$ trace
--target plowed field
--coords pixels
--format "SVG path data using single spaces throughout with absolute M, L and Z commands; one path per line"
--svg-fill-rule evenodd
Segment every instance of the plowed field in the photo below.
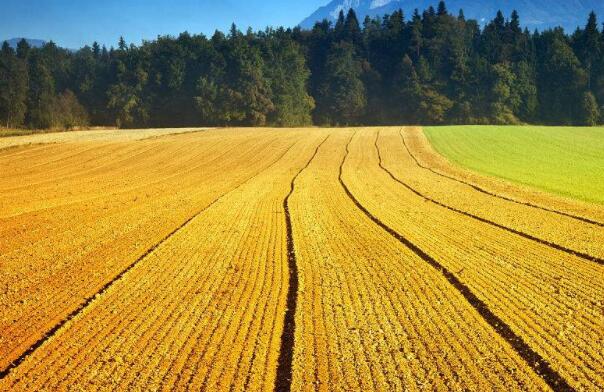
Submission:
M 456 168 L 436 154 L 419 128 L 343 129 L 238 129 L 145 131 L 36 135 L 0 142 L 0 390 L 167 390 L 240 391 L 567 390 L 596 391 L 604 389 L 604 207 L 550 195 Z

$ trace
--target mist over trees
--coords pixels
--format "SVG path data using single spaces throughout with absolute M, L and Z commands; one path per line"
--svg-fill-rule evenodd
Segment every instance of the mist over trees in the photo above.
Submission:
M 325 21 L 316 24 L 311 31 L 283 28 L 241 32 L 234 24 L 228 34 L 217 32 L 211 37 L 183 33 L 176 37 L 161 36 L 138 46 L 127 44 L 122 38 L 117 47 L 108 49 L 95 43 L 74 53 L 50 43 L 37 50 L 22 40 L 14 51 L 6 42 L 0 51 L 0 127 L 67 128 L 90 125 L 130 127 L 227 126 L 384 125 L 391 124 L 506 124 L 529 123 L 590 126 L 604 123 L 604 34 L 594 13 L 590 14 L 585 27 L 568 35 L 561 29 L 533 32 L 521 29 L 520 16 L 515 12 L 507 18 L 501 12 L 482 28 L 477 21 L 465 19 L 463 12 L 453 16 L 442 1 L 438 7 L 408 15 L 399 12 L 359 22 L 353 10 L 341 14 L 335 24 Z

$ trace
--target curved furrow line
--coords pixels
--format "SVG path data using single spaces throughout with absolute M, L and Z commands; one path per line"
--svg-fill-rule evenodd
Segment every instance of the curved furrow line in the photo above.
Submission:
M 148 249 L 133 262 L 112 279 L 105 284 L 95 293 L 89 296 L 74 310 L 70 313 L 62 320 L 55 325 L 4 369 L 0 370 L 0 381 L 8 376 L 12 370 L 16 368 L 35 352 L 40 347 L 54 336 L 64 326 L 79 315 L 97 299 L 105 293 L 143 260 L 199 216 L 229 194 L 235 191 L 281 160 L 294 146 L 297 142 L 293 142 L 280 156 L 268 165 L 252 175 L 234 188 L 226 192 L 201 209 Z
M 68 296 L 66 293 L 64 298 L 66 302 L 68 298 Z M 42 308 L 44 304 L 40 304 L 37 309 Z M 271 165 L 267 166 L 267 168 L 275 164 L 275 162 L 274 161 Z M 36 341 L 35 338 L 32 338 L 31 341 Z M 289 149 L 288 152 L 293 146 L 292 144 Z M 287 151 L 283 154 L 284 157 L 287 152 Z M 18 328 L 17 324 L 14 328 Z M 58 303 L 63 303 L 60 301 L 58 301 Z M 35 315 L 35 312 L 31 314 Z M 37 335 L 37 333 L 32 334 L 35 335 Z M 255 174 L 256 176 L 259 172 Z M 213 162 L 214 162 L 214 160 L 210 161 Z M 32 317 L 34 316 L 29 315 Z M 249 180 L 250 179 L 246 180 L 249 181 Z M 68 311 L 67 309 L 66 312 Z M 5 331 L 8 332 L 10 331 Z M 10 327 L 12 328 L 14 327 Z M 15 351 L 17 351 L 16 349 Z
M 25 189 L 26 190 L 32 187 L 37 187 L 58 182 L 64 183 L 66 181 L 76 178 L 90 175 L 96 171 L 101 172 L 108 171 L 108 167 L 115 166 L 119 166 L 130 160 L 134 160 L 139 166 L 145 163 L 139 159 L 135 158 L 147 155 L 155 149 L 160 150 L 161 146 L 154 146 L 138 147 L 132 148 L 133 152 L 126 149 L 129 147 L 124 147 L 117 145 L 109 147 L 115 147 L 117 151 L 110 151 L 105 155 L 101 157 L 96 156 L 82 160 L 76 163 L 65 162 L 65 166 L 56 166 L 44 172 L 44 178 L 36 182 L 27 182 L 19 181 L 18 185 L 0 189 L 1 194 L 8 194 Z M 61 172 L 74 166 L 74 170 L 61 175 Z M 96 164 L 96 166 L 86 167 L 86 165 Z M 88 151 L 93 151 L 96 149 L 91 149 Z M 114 159 L 109 159 L 114 156 Z
M 140 375 L 144 373 L 143 369 L 152 369 L 155 367 L 146 365 L 146 361 L 154 361 L 156 364 L 160 362 L 159 356 L 155 355 L 149 356 L 141 355 L 141 358 L 148 358 L 142 363 L 136 362 L 136 367 L 124 376 L 123 372 L 120 377 L 121 381 L 120 388 L 124 388 L 128 390 L 135 387 L 134 385 L 142 380 L 147 380 L 142 382 L 151 383 L 150 378 Z M 190 326 L 198 326 L 201 315 L 207 314 L 203 308 L 209 306 L 206 302 L 202 307 L 201 302 L 192 303 L 192 307 L 198 308 L 199 312 L 199 316 L 194 320 L 181 323 L 175 321 L 171 314 L 168 319 L 171 325 L 169 328 L 170 332 L 174 328 L 179 329 L 176 333 L 185 338 L 178 341 L 182 342 L 187 342 L 198 338 L 191 338 L 193 331 L 188 328 Z M 153 330 L 150 329 L 146 330 L 145 334 L 139 336 L 139 341 L 141 345 L 133 341 L 127 341 L 129 345 L 121 344 L 113 347 L 116 347 L 123 352 L 130 352 L 133 343 L 136 348 L 144 347 L 142 351 L 138 352 L 141 354 L 148 349 L 151 345 L 150 341 L 145 338 L 140 337 L 143 336 L 155 336 L 152 340 L 156 342 L 158 341 L 162 341 L 163 337 L 159 337 L 155 334 L 159 329 L 160 324 L 162 329 L 167 325 L 158 318 L 158 319 L 154 321 Z M 169 373 L 180 375 L 178 371 L 174 372 L 166 370 L 165 372 L 154 372 L 154 377 L 158 377 L 153 381 L 158 383 L 154 385 L 177 385 L 176 388 L 178 389 L 178 383 L 167 382 L 165 381 L 166 377 L 170 377 Z M 91 363 L 94 361 L 94 357 L 89 357 L 85 359 L 89 362 L 84 365 L 74 364 L 72 363 L 73 366 L 69 376 L 71 378 L 61 381 L 68 384 L 78 379 L 77 374 L 73 376 L 73 369 L 86 369 L 92 367 Z M 163 288 L 160 286 L 155 287 L 158 293 L 170 291 L 170 283 L 176 280 L 178 280 L 176 276 L 166 276 L 163 282 L 169 285 Z M 185 352 L 180 350 L 185 350 L 185 345 L 184 343 L 180 346 L 174 341 L 170 343 L 170 347 L 173 347 L 180 352 L 176 357 L 179 358 L 191 358 L 191 356 Z M 144 309 L 149 308 L 147 298 L 145 298 L 145 302 L 141 302 L 132 307 L 131 309 Z M 199 281 L 196 285 L 190 284 L 194 291 L 200 287 L 205 287 L 205 282 Z M 136 318 L 136 314 L 131 318 L 126 315 L 122 314 L 118 318 L 129 320 Z M 172 331 L 168 334 L 167 330 L 163 330 L 160 336 L 173 336 Z M 129 327 L 129 330 L 134 331 L 140 330 L 139 329 L 136 324 L 132 324 L 132 327 Z M 196 275 L 190 271 L 184 273 L 184 276 L 192 277 Z M 180 259 L 188 256 L 184 255 L 176 256 L 176 253 L 172 256 L 176 259 Z M 174 362 L 170 362 L 170 369 L 174 366 L 179 366 Z M 234 282 L 229 286 L 233 287 L 234 284 L 238 288 L 239 286 L 238 282 Z M 155 302 L 158 299 L 149 297 L 149 301 Z M 134 287 L 132 289 L 132 293 L 136 293 L 139 290 Z M 183 298 L 188 296 L 187 292 L 181 293 Z M 208 291 L 209 295 L 207 297 L 211 298 L 213 296 L 212 292 Z M 185 329 L 183 333 L 181 327 L 187 326 L 188 331 Z M 117 325 L 113 322 L 107 322 L 107 325 Z M 130 302 L 129 298 L 122 301 L 125 303 Z M 240 303 L 236 300 L 234 301 L 230 301 L 230 303 Z M 94 372 L 95 368 L 86 370 Z M 102 338 L 95 338 L 96 341 L 104 339 Z M 165 354 L 172 350 L 168 350 L 163 352 Z M 203 354 L 198 354 L 200 358 L 204 356 Z M 116 366 L 112 366 L 117 370 L 120 368 Z M 208 272 L 208 276 L 212 276 L 212 273 Z M 108 370 L 108 373 L 112 374 L 112 370 Z M 225 243 L 223 248 L 228 248 Z M 183 284 L 182 287 L 190 287 Z M 98 351 L 97 348 L 91 351 Z M 247 241 L 243 241 L 243 243 L 248 243 Z M 202 218 L 207 220 L 207 217 Z M 163 381 L 159 382 L 160 378 Z M 237 222 L 240 219 L 236 219 Z M 220 280 L 216 281 L 220 283 Z M 159 317 L 165 317 L 163 315 Z M 117 320 L 117 321 L 119 325 L 119 320 Z M 220 323 L 218 323 L 224 325 L 226 324 Z M 111 333 L 107 334 L 111 336 Z M 160 300 L 159 302 L 164 302 Z
M 349 147 L 354 135 L 352 136 L 346 147 L 346 152 L 340 166 L 339 181 L 346 194 L 351 200 L 368 218 L 402 244 L 411 250 L 420 258 L 442 274 L 447 281 L 451 284 L 495 331 L 499 336 L 503 338 L 537 375 L 539 375 L 554 391 L 575 391 L 561 375 L 555 370 L 550 365 L 540 354 L 535 351 L 518 335 L 512 329 L 509 325 L 495 314 L 469 287 L 459 280 L 456 275 L 435 259 L 402 235 L 384 223 L 365 208 L 349 189 L 343 179 L 343 167 L 349 154 Z
M 412 153 L 405 140 L 405 139 L 401 129 L 399 133 L 403 144 L 409 155 L 420 168 L 427 170 L 437 175 L 468 186 L 481 193 L 510 202 L 552 213 L 578 220 L 582 222 L 601 227 L 604 227 L 604 223 L 584 217 L 553 209 L 541 206 L 528 202 L 524 202 L 489 191 L 472 183 L 460 179 L 440 172 L 433 169 L 420 163 L 416 156 Z
M 28 170 L 36 169 L 42 167 L 60 162 L 64 162 L 70 159 L 75 159 L 79 156 L 87 153 L 98 147 L 94 146 L 79 150 L 75 150 L 75 152 L 70 151 L 63 156 L 60 154 L 56 154 L 50 155 L 50 159 L 48 161 L 44 161 L 28 166 Z M 10 157 L 10 155 L 2 155 L 0 150 L 0 160 L 2 160 Z M 10 172 L 6 177 L 4 172 L 1 178 L 9 178 L 13 175 Z M 25 174 L 32 174 L 30 172 Z M 34 152 L 33 148 L 31 151 Z
M 280 392 L 287 392 L 291 391 L 292 377 L 293 372 L 292 368 L 293 360 L 295 329 L 295 317 L 299 283 L 297 262 L 293 237 L 293 229 L 289 207 L 289 200 L 295 189 L 295 181 L 299 176 L 311 163 L 318 154 L 320 147 L 328 140 L 329 134 L 317 147 L 314 153 L 307 163 L 293 178 L 290 184 L 290 190 L 283 202 L 283 207 L 285 214 L 287 242 L 287 253 L 289 272 L 289 284 L 286 303 L 286 310 L 281 339 L 281 343 L 278 361 L 277 373 L 274 390 Z
M 148 189 L 153 186 L 164 184 L 178 176 L 188 175 L 200 168 L 208 167 L 228 155 L 234 150 L 243 148 L 239 144 L 208 160 L 176 173 L 170 174 L 164 177 L 157 177 L 153 180 L 143 184 L 117 190 L 107 191 L 100 195 L 92 196 L 47 207 L 17 213 L 13 215 L 4 217 L 0 217 L 0 220 L 5 219 L 13 219 L 16 217 L 37 212 L 46 211 L 58 208 L 62 208 L 68 206 L 75 206 L 84 202 L 88 202 L 98 200 L 103 198 L 120 196 L 138 189 Z M 12 247 L 11 251 L 0 255 L 4 257 L 22 251 L 23 247 L 31 248 L 33 246 L 44 241 L 47 239 L 43 236 L 33 242 L 29 242 L 20 247 Z M 69 233 L 75 229 L 64 229 L 54 234 L 55 235 Z M 272 144 L 268 143 L 261 148 L 264 148 Z M 212 148 L 218 146 L 218 144 L 213 144 Z M 244 152 L 246 153 L 252 150 L 250 149 Z
M 393 180 L 400 184 L 413 193 L 427 201 L 451 211 L 503 230 L 548 247 L 583 259 L 592 262 L 602 265 L 604 265 L 604 259 L 590 255 L 586 253 L 574 250 L 552 242 L 545 240 L 539 238 L 521 231 L 514 229 L 456 208 L 438 201 L 427 196 L 417 190 L 397 177 L 388 169 L 383 164 L 382 157 L 377 143 L 379 138 L 380 133 L 378 132 L 374 145 L 378 154 L 380 168 L 386 172 Z

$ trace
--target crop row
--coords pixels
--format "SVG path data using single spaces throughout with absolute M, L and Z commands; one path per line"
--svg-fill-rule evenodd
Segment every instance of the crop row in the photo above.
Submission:
M 398 128 L 398 136 L 393 132 L 387 132 L 384 137 L 400 137 L 403 143 L 403 148 L 416 160 L 416 165 L 425 167 L 424 174 L 432 173 L 432 179 L 436 176 L 449 181 L 443 182 L 457 190 L 454 184 L 456 182 L 467 187 L 473 187 L 478 198 L 478 204 L 482 204 L 482 200 L 488 200 L 498 206 L 508 208 L 518 212 L 527 211 L 531 214 L 536 214 L 539 210 L 544 211 L 546 216 L 556 215 L 560 218 L 571 218 L 559 220 L 564 226 L 568 222 L 577 221 L 591 224 L 582 227 L 602 227 L 604 220 L 604 210 L 597 205 L 561 197 L 531 188 L 513 184 L 495 177 L 481 175 L 452 164 L 439 154 L 435 152 L 421 128 L 413 127 Z M 400 156 L 405 160 L 406 153 Z M 518 208 L 523 205 L 530 208 Z M 487 154 L 484 159 L 489 159 Z
M 597 371 L 604 363 L 604 358 L 597 342 L 602 342 L 604 336 L 600 327 L 604 321 L 600 299 L 604 297 L 603 270 L 601 265 L 572 256 L 452 211 L 426 200 L 391 178 L 389 174 L 379 166 L 379 156 L 376 148 L 367 148 L 376 138 L 375 130 L 359 133 L 350 147 L 351 152 L 344 168 L 344 179 L 354 194 L 369 211 L 398 233 L 407 238 L 432 257 L 436 259 L 482 300 L 496 315 L 510 326 L 516 335 L 520 336 L 573 386 L 593 389 L 602 383 L 602 375 Z M 387 168 L 391 167 L 394 176 L 414 184 L 422 180 L 412 162 L 401 159 L 400 138 L 385 138 L 377 143 Z M 472 197 L 471 190 L 465 190 L 469 195 L 460 194 L 459 198 Z M 434 189 L 437 184 L 423 184 L 424 188 Z
M 108 175 L 87 183 L 83 192 L 94 192 L 87 187 L 97 188 L 98 196 L 94 199 L 36 211 L 3 220 L 8 227 L 2 234 L 2 242 L 6 247 L 0 251 L 1 286 L 3 290 L 1 297 L 0 326 L 2 333 L 0 344 L 0 367 L 4 368 L 87 298 L 170 232 L 221 195 L 267 166 L 279 151 L 283 152 L 292 145 L 293 140 L 266 137 L 225 139 L 220 145 L 213 147 L 202 138 L 196 141 L 189 140 L 187 136 L 180 136 L 175 142 L 164 143 L 163 148 L 174 154 L 176 149 L 181 151 L 173 157 L 181 165 L 153 178 L 154 184 L 144 180 L 139 188 L 134 186 L 138 180 L 129 179 L 127 167 L 122 173 L 117 168 Z M 161 159 L 167 157 L 160 154 L 139 158 L 152 168 L 163 165 Z M 191 154 L 200 162 L 195 169 L 190 170 Z M 133 182 L 133 188 L 124 190 L 122 182 Z M 102 157 L 106 151 L 99 147 L 95 152 Z M 76 193 L 81 189 L 74 185 L 71 191 Z M 146 142 L 136 142 L 144 150 Z M 250 161 L 249 165 L 241 165 L 241 160 Z M 140 171 L 145 171 L 144 164 Z
M 448 283 L 439 272 L 427 265 L 409 249 L 392 238 L 363 214 L 347 196 L 338 181 L 339 170 L 351 132 L 335 131 L 306 171 L 299 176 L 290 204 L 299 276 L 292 390 L 442 390 L 446 389 L 475 390 L 504 388 L 535 390 L 545 390 L 545 384 Z M 374 194 L 380 192 L 377 187 L 369 191 Z
M 267 390 L 274 384 L 283 318 L 287 281 L 286 235 L 282 207 L 292 177 L 308 159 L 319 140 L 313 137 L 298 143 L 283 155 L 276 146 L 268 155 L 273 161 L 266 169 L 225 195 L 171 237 L 95 300 L 11 373 L 2 386 L 15 390 L 29 390 L 39 388 L 60 389 L 67 386 L 86 389 L 134 389 L 147 390 L 170 389 L 209 390 L 232 388 L 236 390 Z M 241 166 L 250 161 L 242 157 Z
M 140 141 L 68 143 L 0 151 L 0 206 L 0 371 L 17 358 L 16 366 L 0 378 L 1 390 L 245 390 L 540 390 L 568 388 L 594 390 L 603 384 L 604 266 L 519 235 L 514 230 L 594 255 L 603 254 L 600 226 L 496 197 L 422 167 L 427 153 L 413 150 L 423 141 L 415 129 L 351 130 L 220 130 Z M 596 208 L 581 215 L 599 218 Z

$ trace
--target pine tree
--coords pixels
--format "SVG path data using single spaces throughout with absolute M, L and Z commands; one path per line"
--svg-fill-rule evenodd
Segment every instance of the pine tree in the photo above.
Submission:
M 519 34 L 522 32 L 520 22 L 520 18 L 518 12 L 514 9 L 511 16 L 510 26 L 511 30 L 514 34 Z
M 587 73 L 581 67 L 580 62 L 560 30 L 545 33 L 542 39 L 546 47 L 539 64 L 540 68 L 538 86 L 542 120 L 551 124 L 562 125 L 577 122 L 577 113 L 583 97 L 583 93 L 587 86 Z
M 326 20 L 315 24 L 315 25 L 304 42 L 302 43 L 306 48 L 307 63 L 310 71 L 309 88 L 309 94 L 316 100 L 319 95 L 319 89 L 325 78 L 325 66 L 330 48 L 334 39 L 334 35 L 333 31 L 330 27 L 330 23 Z
M 14 55 L 14 51 L 7 41 L 4 41 L 2 45 L 1 53 L 6 56 Z
M 111 57 L 111 73 L 110 77 L 111 81 L 107 91 L 107 108 L 110 112 L 116 126 L 122 128 L 143 127 L 148 124 L 149 116 L 149 108 L 145 98 L 148 96 L 144 93 L 148 82 L 148 67 L 145 61 L 144 53 L 134 50 L 118 49 Z M 125 47 L 124 39 L 120 39 L 121 47 Z
M 589 76 L 588 83 L 588 89 L 591 89 L 595 82 L 596 77 L 599 64 L 602 58 L 602 43 L 600 33 L 598 30 L 597 18 L 595 13 L 591 11 L 586 27 L 580 34 L 575 45 L 577 54 L 580 60 L 585 67 Z
M 444 1 L 440 1 L 438 5 L 437 14 L 439 16 L 443 16 L 448 15 L 448 11 L 446 5 Z
M 261 126 L 266 124 L 271 113 L 275 110 L 270 83 L 265 72 L 264 60 L 258 47 L 251 44 L 248 39 L 241 34 L 234 27 L 228 40 L 224 41 L 218 36 L 213 37 L 222 55 L 222 65 L 210 68 L 216 72 L 210 72 L 198 80 L 196 103 L 202 115 L 209 116 L 210 121 L 219 123 L 221 125 L 240 125 Z
M 355 11 L 351 8 L 348 12 L 345 20 L 341 39 L 346 41 L 352 43 L 356 50 L 358 55 L 364 53 L 363 44 L 363 37 L 361 29 Z
M 14 52 L 7 42 L 4 42 L 0 56 L 0 126 L 6 126 L 6 128 L 14 128 L 23 126 L 27 107 L 26 104 L 28 84 L 28 73 L 25 61 L 16 57 Z
M 493 20 L 493 24 L 497 32 L 502 33 L 505 28 L 505 18 L 502 11 L 500 10 L 499 10 L 496 15 L 495 19 Z
M 92 46 L 92 51 L 95 58 L 96 59 L 98 59 L 100 55 L 101 50 L 99 44 L 95 41 Z
M 118 49 L 121 51 L 127 51 L 128 48 L 125 40 L 123 36 L 120 36 L 118 43 Z
M 266 64 L 266 72 L 273 96 L 274 109 L 269 115 L 269 122 L 274 125 L 281 126 L 304 126 L 312 124 L 312 111 L 315 106 L 314 99 L 307 93 L 309 74 L 302 51 L 298 44 L 286 38 L 274 39 L 268 50 L 269 54 L 269 60 Z
M 414 61 L 418 61 L 420 57 L 423 44 L 423 26 L 422 22 L 421 17 L 418 10 L 416 9 L 413 16 L 410 26 L 410 55 Z
M 348 125 L 355 124 L 364 113 L 366 102 L 366 95 L 365 88 L 361 79 L 361 66 L 355 56 L 355 49 L 350 43 L 342 42 L 333 45 L 326 62 L 326 73 L 317 98 L 317 110 L 320 123 L 340 125 Z
M 27 123 L 30 127 L 38 129 L 52 128 L 55 124 L 53 110 L 52 112 L 55 90 L 55 84 L 46 61 L 39 52 L 33 52 L 29 57 L 29 92 L 27 100 Z
M 466 21 L 465 14 L 463 10 L 464 9 L 460 9 L 458 15 L 458 21 L 464 23 Z
M 537 118 L 538 101 L 536 80 L 534 66 L 526 61 L 520 61 L 514 65 L 513 71 L 515 75 L 515 80 L 513 84 L 512 91 L 517 97 L 517 103 L 513 113 L 523 122 L 535 122 Z
M 24 39 L 22 39 L 18 42 L 16 52 L 18 58 L 23 59 L 23 60 L 28 58 L 31 48 L 27 41 Z
M 334 31 L 335 40 L 338 41 L 344 39 L 345 28 L 346 20 L 345 15 L 343 10 L 340 10 L 335 26 Z
M 406 54 L 401 62 L 397 80 L 395 84 L 395 90 L 391 100 L 395 103 L 395 112 L 391 114 L 395 123 L 413 124 L 418 123 L 420 114 L 419 105 L 421 98 L 422 90 L 420 81 L 412 61 Z

